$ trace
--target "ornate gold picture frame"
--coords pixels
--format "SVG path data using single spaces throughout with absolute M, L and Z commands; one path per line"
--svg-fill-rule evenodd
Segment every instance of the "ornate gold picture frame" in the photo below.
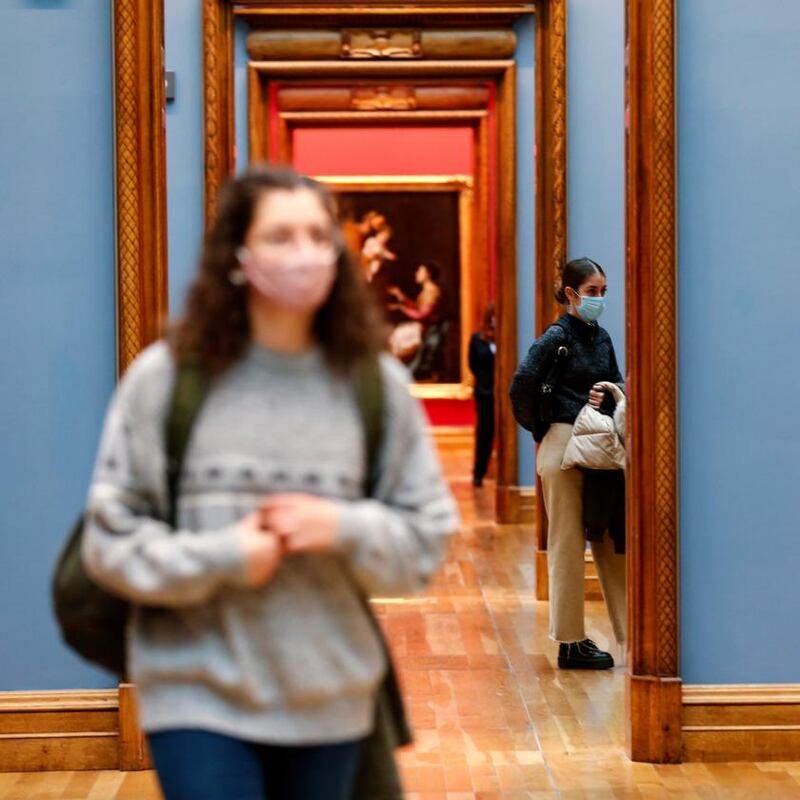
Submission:
M 423 379 L 412 384 L 412 393 L 419 398 L 468 399 L 473 395 L 467 360 L 468 341 L 476 314 L 473 302 L 475 262 L 472 235 L 475 214 L 472 176 L 448 176 L 368 176 L 364 177 L 318 176 L 319 180 L 331 188 L 339 198 L 346 232 L 355 230 L 364 224 L 364 217 L 371 212 L 384 218 L 384 229 L 388 238 L 384 250 L 360 255 L 378 237 L 361 235 L 360 240 L 349 242 L 358 259 L 366 263 L 365 276 L 375 289 L 378 302 L 385 309 L 392 333 L 390 342 L 407 327 L 416 326 L 421 339 L 403 352 L 395 352 L 414 371 L 414 365 L 434 359 L 433 369 L 439 370 L 450 380 Z M 441 288 L 441 306 L 428 321 L 406 318 L 391 291 L 392 287 L 402 287 L 414 309 L 413 287 L 416 270 L 427 260 L 433 260 L 441 272 L 434 283 Z M 437 226 L 424 226 L 424 215 L 435 208 L 445 213 Z M 426 337 L 434 339 L 434 348 L 426 359 Z M 437 241 L 425 241 L 432 233 Z M 422 365 L 423 373 L 433 365 Z

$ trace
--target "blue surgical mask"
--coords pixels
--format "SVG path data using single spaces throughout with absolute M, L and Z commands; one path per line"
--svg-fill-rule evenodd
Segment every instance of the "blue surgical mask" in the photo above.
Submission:
M 599 319 L 605 309 L 606 301 L 606 297 L 580 296 L 581 301 L 580 305 L 575 307 L 578 314 L 586 323 L 591 323 Z

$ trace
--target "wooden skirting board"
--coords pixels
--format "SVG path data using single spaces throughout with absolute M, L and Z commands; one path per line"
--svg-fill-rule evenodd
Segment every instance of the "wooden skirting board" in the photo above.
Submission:
M 800 761 L 800 685 L 776 685 L 689 685 L 683 687 L 683 760 L 688 761 L 721 762 L 746 761 Z
M 498 486 L 496 490 L 496 519 L 499 524 L 535 525 L 535 487 L 529 486 Z
M 0 772 L 99 770 L 127 770 L 146 769 L 150 764 L 144 741 L 139 731 L 134 691 L 130 685 L 124 684 L 117 690 L 92 690 L 0 693 Z
M 540 601 L 549 601 L 549 585 L 547 565 L 547 550 L 537 550 L 535 564 L 536 584 L 535 589 L 536 599 Z M 585 601 L 601 601 L 603 598 L 595 563 L 590 551 L 586 551 L 585 560 Z
M 149 756 L 138 726 L 134 691 L 130 685 L 124 684 L 117 690 L 95 690 L 0 693 L 0 772 L 98 770 L 135 770 L 150 768 Z M 684 761 L 726 762 L 743 761 L 800 761 L 800 685 L 751 685 L 705 686 L 683 686 L 682 756 Z

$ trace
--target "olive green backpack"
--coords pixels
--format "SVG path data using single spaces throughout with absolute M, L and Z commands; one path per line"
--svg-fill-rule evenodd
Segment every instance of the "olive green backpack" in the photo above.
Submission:
M 92 580 L 85 570 L 80 551 L 86 515 L 82 515 L 73 527 L 56 564 L 52 582 L 52 598 L 54 610 L 64 642 L 83 658 L 123 678 L 126 664 L 125 631 L 130 607 L 128 602 L 108 592 Z M 399 686 L 386 641 L 367 599 L 363 597 L 364 606 L 385 651 L 388 669 L 376 699 L 376 718 L 373 732 L 364 742 L 353 796 L 354 800 L 402 800 L 402 790 L 393 754 L 395 749 L 412 741 Z M 178 369 L 166 426 L 168 504 L 170 524 L 174 527 L 177 492 L 184 458 L 193 425 L 208 392 L 209 380 L 199 368 L 182 366 Z M 356 373 L 355 388 L 366 439 L 367 463 L 367 495 L 373 494 L 377 479 L 377 463 L 382 441 L 385 399 L 379 365 L 376 359 L 369 359 Z

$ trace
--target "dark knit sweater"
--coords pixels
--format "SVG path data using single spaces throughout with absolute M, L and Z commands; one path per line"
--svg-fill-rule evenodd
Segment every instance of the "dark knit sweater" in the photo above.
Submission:
M 541 337 L 535 341 L 515 373 L 509 390 L 516 420 L 527 429 L 532 431 L 538 418 L 537 409 L 540 386 L 552 369 L 558 348 L 564 346 L 570 351 L 563 365 L 553 393 L 553 423 L 574 423 L 579 412 L 587 402 L 593 385 L 604 380 L 623 386 L 623 382 L 609 333 L 595 323 L 588 324 L 569 314 L 563 314 L 558 323 L 549 327 Z M 603 410 L 610 413 L 614 408 L 608 393 Z

